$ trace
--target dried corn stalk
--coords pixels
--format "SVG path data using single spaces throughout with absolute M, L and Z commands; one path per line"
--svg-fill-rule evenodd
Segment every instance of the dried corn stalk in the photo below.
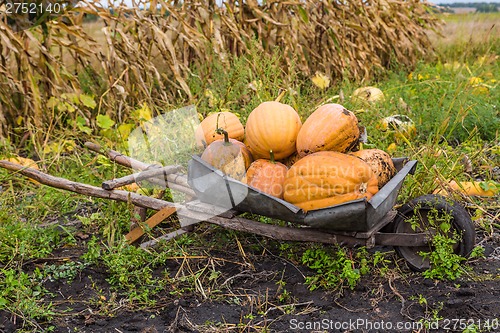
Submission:
M 193 65 L 214 61 L 225 61 L 229 55 L 243 56 L 256 48 L 265 56 L 279 48 L 281 65 L 286 71 L 293 63 L 307 76 L 319 71 L 337 80 L 345 76 L 358 80 L 369 78 L 375 70 L 387 68 L 394 62 L 411 68 L 419 58 L 432 52 L 426 32 L 438 26 L 438 21 L 428 13 L 427 4 L 418 0 L 402 1 L 395 0 L 307 1 L 300 0 L 236 1 L 195 0 L 138 2 L 136 8 L 118 6 L 110 9 L 102 7 L 99 0 L 80 1 L 81 6 L 67 15 L 66 19 L 48 22 L 45 30 L 40 27 L 16 34 L 0 15 L 0 121 L 5 133 L 9 128 L 21 126 L 30 131 L 30 123 L 42 129 L 59 117 L 57 108 L 47 105 L 47 101 L 62 94 L 91 90 L 98 102 L 95 108 L 74 106 L 74 119 L 77 114 L 91 124 L 97 113 L 118 112 L 119 119 L 135 106 L 146 102 L 152 105 L 159 105 L 179 98 L 192 98 L 188 83 Z M 83 13 L 96 15 L 100 19 L 94 23 L 83 23 Z

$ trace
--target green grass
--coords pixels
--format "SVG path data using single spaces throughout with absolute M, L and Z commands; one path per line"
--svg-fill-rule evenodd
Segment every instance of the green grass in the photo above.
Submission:
M 392 156 L 406 156 L 419 162 L 416 173 L 405 181 L 398 200 L 402 203 L 417 196 L 433 192 L 437 187 L 436 179 L 468 180 L 472 177 L 465 173 L 465 157 L 470 161 L 476 177 L 488 180 L 494 179 L 493 166 L 500 166 L 500 118 L 498 109 L 500 70 L 498 55 L 500 41 L 485 30 L 472 43 L 462 40 L 439 40 L 436 44 L 438 56 L 434 59 L 422 62 L 411 72 L 397 71 L 386 73 L 377 81 L 363 83 L 381 88 L 386 96 L 385 101 L 372 105 L 360 105 L 350 101 L 350 94 L 361 84 L 343 81 L 322 91 L 294 67 L 284 71 L 274 65 L 279 54 L 264 60 L 256 52 L 246 59 L 233 59 L 229 68 L 219 63 L 206 64 L 207 68 L 196 68 L 190 84 L 195 96 L 202 96 L 196 102 L 200 114 L 227 109 L 239 114 L 244 122 L 251 110 L 263 101 L 274 99 L 284 91 L 282 102 L 292 105 L 304 120 L 317 106 L 326 101 L 338 102 L 353 110 L 368 131 L 369 141 L 366 146 L 387 150 L 394 142 Z M 0 170 L 0 289 L 0 308 L 27 319 L 27 323 L 36 329 L 38 320 L 51 320 L 54 311 L 42 298 L 50 298 L 40 281 L 49 276 L 68 281 L 86 266 L 103 268 L 113 289 L 134 305 L 154 304 L 155 295 L 169 283 L 176 286 L 172 294 L 199 290 L 204 282 L 216 288 L 217 272 L 212 268 L 203 267 L 189 268 L 183 276 L 169 277 L 165 265 L 175 257 L 228 247 L 235 249 L 238 233 L 216 231 L 217 235 L 208 238 L 217 240 L 212 243 L 202 236 L 190 235 L 159 251 L 144 251 L 123 243 L 123 236 L 127 231 L 132 209 L 124 204 L 89 198 L 35 184 L 4 170 Z M 128 174 L 126 170 L 79 147 L 78 143 L 88 138 L 84 133 L 67 132 L 46 134 L 48 143 L 66 148 L 43 151 L 42 147 L 30 146 L 31 150 L 19 152 L 7 145 L 1 157 L 16 153 L 43 158 L 41 165 L 48 173 L 99 186 L 102 180 Z M 52 252 L 75 242 L 74 230 L 40 226 L 67 214 L 78 214 L 77 209 L 85 203 L 95 208 L 91 216 L 82 216 L 83 230 L 96 235 L 86 242 L 86 254 L 78 260 L 83 265 L 59 268 L 47 266 L 44 271 L 27 271 L 24 264 L 27 260 L 50 257 Z M 345 283 L 352 288 L 358 279 L 363 278 L 358 269 L 367 263 L 364 257 L 347 258 L 344 249 L 328 254 L 319 245 L 319 250 L 305 252 L 304 263 L 313 267 L 327 268 L 331 265 L 330 256 L 341 257 L 336 268 L 345 274 L 343 282 L 318 279 L 320 275 L 309 278 L 312 286 Z M 377 126 L 381 118 L 396 114 L 408 115 L 415 123 L 418 136 L 407 140 L 395 139 L 393 133 L 381 131 Z M 479 207 L 476 218 L 477 227 L 487 233 L 498 232 L 498 223 L 490 222 L 493 217 L 487 207 L 495 207 L 495 200 L 458 197 Z M 486 27 L 492 22 L 498 22 L 500 15 L 469 16 L 465 27 L 461 17 L 446 17 L 451 35 L 467 28 L 470 23 Z M 101 136 L 93 139 L 119 149 L 123 147 L 116 137 L 103 132 Z M 290 258 L 298 263 L 305 250 L 298 245 L 290 253 Z M 240 237 L 247 251 L 262 251 L 262 247 Z M 211 83 L 200 80 L 204 72 L 210 72 L 214 79 Z M 375 267 L 381 256 L 374 256 L 371 266 Z M 173 108 L 178 101 L 172 101 Z
M 463 62 L 488 54 L 499 54 L 499 44 L 500 28 L 498 23 L 500 20 L 500 13 L 477 13 L 466 15 L 455 15 L 443 14 L 441 17 L 445 24 L 442 29 L 442 36 L 438 36 L 432 32 L 431 37 L 441 59 L 449 62 L 458 61 Z

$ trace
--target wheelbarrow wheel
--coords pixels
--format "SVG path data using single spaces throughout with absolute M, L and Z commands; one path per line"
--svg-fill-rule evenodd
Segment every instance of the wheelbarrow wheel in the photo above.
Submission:
M 393 223 L 392 228 L 394 233 L 428 233 L 431 239 L 439 229 L 432 221 L 449 215 L 449 222 L 451 226 L 448 232 L 449 237 L 457 236 L 457 240 L 453 247 L 454 253 L 463 257 L 468 257 L 475 245 L 475 229 L 469 214 L 461 205 L 456 202 L 438 195 L 426 195 L 417 198 L 409 202 L 398 209 L 398 213 Z M 430 252 L 433 250 L 431 244 L 427 246 L 414 247 L 400 246 L 395 247 L 396 252 L 405 259 L 408 265 L 412 270 L 419 271 L 424 271 L 430 268 L 430 263 L 429 259 L 421 255 L 422 252 Z

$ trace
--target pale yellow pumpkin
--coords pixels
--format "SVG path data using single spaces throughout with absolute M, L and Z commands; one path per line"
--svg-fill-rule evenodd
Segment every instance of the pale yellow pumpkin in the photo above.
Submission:
M 299 115 L 291 106 L 275 101 L 262 103 L 249 114 L 246 124 L 245 131 L 245 142 L 255 159 L 264 158 L 269 158 L 269 151 L 273 151 L 277 161 L 289 156 L 295 152 L 297 135 L 302 125 Z

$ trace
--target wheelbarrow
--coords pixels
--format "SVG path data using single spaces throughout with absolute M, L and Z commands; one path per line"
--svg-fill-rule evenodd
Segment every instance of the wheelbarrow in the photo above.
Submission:
M 188 166 L 188 175 L 179 174 L 176 166 L 160 167 L 143 163 L 109 149 L 106 153 L 110 159 L 120 164 L 142 170 L 136 174 L 103 182 L 102 187 L 88 185 L 53 176 L 6 161 L 0 161 L 0 166 L 20 173 L 43 184 L 86 195 L 131 203 L 138 207 L 159 211 L 130 232 L 125 237 L 132 243 L 144 234 L 144 226 L 153 227 L 175 212 L 179 218 L 179 228 L 165 235 L 142 243 L 141 247 L 155 246 L 160 240 L 168 240 L 194 230 L 194 225 L 203 222 L 215 224 L 225 228 L 256 234 L 278 240 L 313 242 L 357 247 L 392 246 L 412 270 L 423 271 L 430 267 L 429 259 L 423 253 L 432 251 L 432 238 L 440 229 L 433 222 L 438 216 L 448 216 L 451 227 L 448 233 L 457 238 L 453 249 L 457 255 L 468 257 L 475 244 L 475 230 L 468 212 L 456 202 L 438 195 L 427 195 L 416 198 L 396 209 L 396 199 L 406 177 L 414 173 L 418 161 L 401 158 L 392 159 L 398 173 L 368 201 L 364 198 L 333 206 L 307 212 L 285 201 L 268 195 L 228 176 L 205 162 L 198 156 L 192 156 Z M 115 189 L 119 186 L 140 180 L 166 181 L 170 188 L 185 193 L 187 200 L 181 204 L 122 190 Z M 284 225 L 259 222 L 242 216 L 245 212 L 288 222 Z M 85 143 L 89 149 L 102 153 L 101 148 L 93 143 Z

